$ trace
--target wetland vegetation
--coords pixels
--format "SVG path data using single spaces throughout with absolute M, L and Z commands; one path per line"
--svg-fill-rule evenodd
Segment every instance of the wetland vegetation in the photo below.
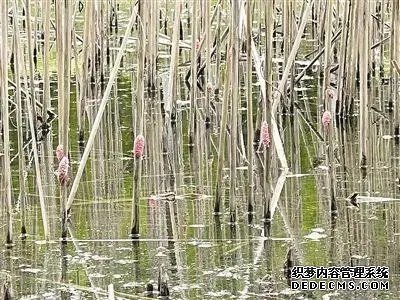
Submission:
M 4 299 L 141 299 L 147 297 L 188 299 L 399 299 L 400 220 L 400 169 L 400 5 L 398 0 L 107 0 L 1 0 L 0 6 L 0 296 Z M 311 266 L 388 266 L 390 271 L 389 290 L 375 291 L 292 291 L 287 276 L 292 265 Z

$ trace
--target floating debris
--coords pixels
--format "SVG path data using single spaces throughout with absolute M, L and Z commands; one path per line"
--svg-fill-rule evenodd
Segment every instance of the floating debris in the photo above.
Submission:
M 144 283 L 145 282 L 128 282 L 130 283 L 123 284 L 122 287 L 126 289 L 131 288 L 139 287 L 143 287 Z
M 175 201 L 176 197 L 176 194 L 173 192 L 165 192 L 167 193 L 163 193 L 155 195 L 151 195 L 149 199 L 149 200 L 156 201 L 162 201 L 160 200 L 169 201 Z
M 213 298 L 220 298 L 226 296 L 230 296 L 232 295 L 229 291 L 225 290 L 220 290 L 222 291 L 214 292 L 209 292 L 204 295 L 209 296 Z
M 118 259 L 120 260 L 116 260 L 115 263 L 118 264 L 125 265 L 129 264 L 133 264 L 133 263 L 137 262 L 137 260 L 127 259 Z
M 191 224 L 189 225 L 188 226 L 188 227 L 195 228 L 203 228 L 207 227 L 203 224 Z
M 42 269 L 34 268 L 24 268 L 26 269 L 21 269 L 21 272 L 31 273 L 35 274 L 39 274 L 38 273 L 43 271 Z
M 314 241 L 318 241 L 323 238 L 325 238 L 328 236 L 322 232 L 326 232 L 324 230 L 320 228 L 315 228 L 317 229 L 312 229 L 312 232 L 304 237 L 308 239 L 310 239 Z
M 316 167 L 318 168 L 316 169 L 319 169 L 323 171 L 328 171 L 329 169 L 329 167 L 328 166 L 320 165 Z
M 364 203 L 374 203 L 391 202 L 395 202 L 400 201 L 400 199 L 398 198 L 375 197 L 367 196 L 360 196 L 359 193 L 356 192 L 347 198 L 345 199 L 347 200 L 353 205 L 359 207 L 359 204 Z
M 88 275 L 90 276 L 88 277 L 93 278 L 102 278 L 106 277 L 106 275 L 99 273 L 93 273 Z
M 206 242 L 198 244 L 198 247 L 201 248 L 209 248 L 213 247 L 213 244 L 208 242 Z

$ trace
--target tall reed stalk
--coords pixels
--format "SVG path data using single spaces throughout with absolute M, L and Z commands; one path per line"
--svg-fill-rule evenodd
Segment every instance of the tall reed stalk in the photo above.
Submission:
M 44 17 L 43 21 L 44 33 L 44 38 L 43 61 L 43 121 L 46 122 L 47 116 L 47 110 L 51 107 L 50 98 L 50 80 L 49 76 L 50 58 L 50 19 L 51 5 L 50 0 L 44 0 Z
M 191 149 L 193 148 L 195 139 L 196 126 L 196 122 L 198 122 L 197 117 L 197 107 L 198 105 L 196 97 L 197 93 L 197 44 L 197 24 L 196 20 L 198 11 L 198 0 L 194 0 L 192 3 L 192 17 L 193 17 L 191 25 L 191 47 L 192 45 L 191 52 L 191 68 L 190 70 L 191 74 L 190 97 L 191 106 L 190 111 L 189 138 L 189 142 Z
M 140 0 L 139 5 L 138 23 L 139 21 L 138 36 L 138 47 L 137 58 L 138 64 L 136 94 L 136 114 L 133 116 L 135 121 L 134 128 L 134 136 L 144 133 L 144 127 L 145 117 L 144 113 L 145 109 L 144 104 L 144 86 L 146 47 L 146 42 L 145 38 L 146 34 L 144 20 L 146 12 L 144 7 L 145 3 Z M 142 157 L 139 158 L 135 158 L 134 164 L 133 185 L 132 207 L 131 222 L 131 231 L 130 233 L 132 238 L 139 238 L 140 220 L 139 211 L 140 191 L 141 183 L 142 161 Z M 136 139 L 133 144 L 135 148 Z
M 32 31 L 31 16 L 31 6 L 32 2 L 28 0 L 26 0 L 25 4 L 26 12 L 27 35 L 27 42 L 28 58 L 27 56 L 29 75 L 29 84 L 31 96 L 34 99 L 36 99 L 34 77 L 34 70 L 35 72 L 34 65 L 34 48 L 32 36 L 34 33 L 34 31 Z M 33 121 L 35 126 L 35 130 L 37 128 L 36 121 L 36 116 L 38 115 L 36 109 L 35 100 L 32 105 L 32 110 L 34 118 Z
M 25 155 L 23 147 L 23 111 L 21 91 L 21 86 L 20 61 L 19 55 L 14 56 L 14 66 L 15 82 L 16 86 L 15 93 L 17 105 L 17 109 L 16 111 L 18 132 L 17 133 L 18 142 L 19 164 L 19 185 L 20 195 L 19 195 L 21 206 L 20 205 L 21 213 L 21 232 L 22 238 L 26 238 L 26 214 L 25 216 L 26 192 L 25 170 L 26 164 L 25 159 Z M 13 6 L 13 15 L 14 19 L 13 28 L 13 51 L 15 54 L 19 54 L 19 48 L 21 47 L 19 38 L 18 17 L 18 13 L 17 9 L 16 0 L 13 0 L 12 4 Z
M 333 1 L 328 1 L 326 6 L 325 15 L 325 51 L 324 66 L 323 87 L 322 96 L 324 100 L 323 103 L 324 111 L 329 110 L 332 116 L 332 119 L 329 125 L 329 135 L 326 135 L 328 144 L 328 156 L 330 165 L 329 172 L 329 177 L 330 205 L 331 213 L 336 214 L 337 207 L 336 202 L 336 166 L 334 158 L 335 134 L 336 112 L 336 105 L 337 97 L 332 95 L 335 93 L 331 88 L 330 79 L 331 74 L 332 54 L 331 39 L 332 33 Z
M 10 156 L 10 139 L 9 116 L 8 89 L 8 74 L 7 70 L 8 60 L 7 49 L 6 45 L 8 44 L 7 40 L 8 34 L 8 10 L 6 1 L 1 1 L 0 6 L 0 44 L 3 45 L 0 49 L 0 98 L 2 102 L 2 126 L 4 134 L 4 141 L 3 145 L 4 147 L 3 160 L 4 172 L 3 176 L 4 197 L 7 208 L 7 230 L 6 243 L 11 246 L 13 239 L 13 229 L 11 191 L 11 179 Z
M 217 170 L 216 180 L 215 185 L 215 192 L 214 213 L 218 215 L 221 213 L 221 200 L 223 193 L 223 187 L 222 183 L 223 173 L 223 167 L 225 158 L 226 144 L 226 139 L 228 112 L 230 94 L 231 78 L 231 55 L 232 54 L 228 53 L 225 74 L 226 74 L 225 79 L 223 96 L 222 113 L 220 124 L 220 131 L 218 147 Z
M 251 52 L 252 30 L 252 10 L 254 2 L 249 0 L 246 4 L 246 29 L 247 29 L 246 33 L 247 37 L 246 42 L 246 68 L 247 72 L 246 83 L 246 90 L 247 112 L 247 141 L 248 177 L 247 190 L 248 212 L 253 213 L 254 207 L 253 200 L 254 196 L 253 189 L 253 127 L 253 110 L 252 87 L 252 59 Z
M 56 7 L 57 25 L 56 29 L 57 37 L 57 48 L 56 46 L 57 62 L 58 90 L 58 108 L 59 122 L 58 126 L 59 138 L 59 144 L 63 145 L 64 151 L 64 155 L 68 157 L 68 137 L 69 123 L 70 89 L 69 78 L 70 80 L 70 58 L 71 36 L 71 28 L 70 0 L 66 0 L 65 2 L 57 2 Z M 61 184 L 60 189 L 61 226 L 61 234 L 62 238 L 66 238 L 67 232 L 66 224 L 67 218 L 67 211 L 66 207 L 67 193 L 66 185 Z
M 266 1 L 265 6 L 265 22 L 266 34 L 265 38 L 266 48 L 265 54 L 264 75 L 267 83 L 264 88 L 265 92 L 265 96 L 261 102 L 262 106 L 262 112 L 263 120 L 271 124 L 271 108 L 273 97 L 272 87 L 273 73 L 272 58 L 273 60 L 273 41 L 274 19 L 273 9 L 275 1 Z M 264 157 L 263 185 L 264 189 L 263 202 L 263 214 L 264 220 L 270 220 L 270 198 L 272 194 L 271 188 L 272 184 L 272 178 L 271 174 L 272 168 L 272 150 L 270 146 L 265 150 Z M 261 123 L 257 125 L 261 127 Z
M 230 216 L 230 223 L 236 223 L 236 173 L 237 153 L 238 121 L 239 84 L 239 27 L 239 3 L 236 1 L 232 1 L 231 14 L 231 46 L 230 50 L 232 54 L 231 59 L 232 64 L 231 73 L 231 96 L 230 127 L 230 137 L 231 135 L 230 144 L 230 195 L 229 200 Z
M 141 186 L 142 161 L 142 157 L 136 157 L 134 163 L 133 186 L 132 210 L 131 219 L 131 231 L 130 233 L 132 238 L 138 238 L 140 235 L 140 223 L 139 206 Z
M 177 162 L 175 152 L 177 152 L 174 144 L 174 140 L 171 122 L 174 122 L 176 128 L 177 109 L 176 111 L 176 102 L 178 79 L 178 65 L 179 55 L 178 57 L 179 49 L 179 27 L 181 15 L 181 9 L 182 5 L 181 1 L 176 1 L 175 6 L 172 38 L 171 59 L 169 70 L 167 98 L 165 102 L 165 123 L 164 127 L 166 128 L 166 140 L 168 152 L 168 163 L 169 163 L 172 180 L 171 184 L 174 192 L 176 192 L 177 187 L 175 178 L 177 171 Z
M 368 24 L 369 12 L 369 2 L 360 2 L 358 15 L 364 17 L 359 19 L 359 27 L 362 33 L 358 35 L 359 43 L 359 53 L 360 57 L 359 59 L 360 81 L 360 128 L 359 143 L 360 147 L 359 156 L 360 165 L 365 167 L 367 162 L 368 156 L 367 149 L 368 141 L 368 126 L 369 128 L 368 119 L 368 69 L 369 63 L 368 65 L 369 43 Z

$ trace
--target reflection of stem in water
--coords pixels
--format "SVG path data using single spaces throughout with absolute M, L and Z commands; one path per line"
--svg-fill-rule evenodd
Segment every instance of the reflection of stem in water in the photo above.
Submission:
M 63 278 L 67 284 L 67 278 L 67 271 L 68 267 L 67 260 L 67 244 L 62 243 L 61 246 L 61 282 L 64 283 Z M 88 279 L 95 295 L 98 300 L 100 295 L 101 289 L 94 284 L 93 282 L 93 278 L 89 272 L 88 269 L 89 265 L 85 264 L 84 268 Z M 75 248 L 75 252 L 78 253 L 83 253 L 83 251 L 79 248 L 79 244 L 78 243 L 75 239 L 74 237 L 75 235 L 73 230 L 69 224 L 66 226 L 70 236 L 70 240 L 72 241 Z
M 61 283 L 68 283 L 68 279 L 67 274 L 68 268 L 67 249 L 67 245 L 66 243 L 62 243 L 60 244 L 61 250 L 60 254 L 61 262 Z M 61 289 L 61 299 L 69 299 L 70 296 L 68 291 L 63 289 L 62 291 Z
M 179 240 L 179 236 L 178 232 L 180 224 L 179 225 L 179 221 L 178 212 L 177 215 L 178 225 L 175 218 L 175 203 L 177 202 L 172 202 L 168 201 L 170 220 L 171 224 L 172 236 L 174 240 L 173 245 L 174 249 L 174 253 L 175 263 L 178 275 L 180 282 L 184 282 L 184 276 L 183 272 L 184 266 L 182 262 L 181 253 L 182 251 L 180 247 L 180 242 L 176 241 Z M 186 296 L 188 295 L 184 295 L 182 296 Z
M 246 27 L 246 52 L 247 56 L 246 57 L 247 61 L 246 68 L 246 90 L 247 112 L 247 152 L 248 166 L 247 170 L 248 174 L 248 179 L 246 193 L 247 191 L 247 209 L 250 215 L 253 213 L 254 207 L 253 179 L 253 141 L 252 143 L 253 136 L 253 109 L 252 86 L 252 69 L 251 48 L 252 26 L 252 14 L 251 10 L 254 4 L 254 2 L 247 1 L 246 6 Z M 249 214 L 249 219 L 251 218 Z
M 131 235 L 133 238 L 139 236 L 139 209 L 140 189 L 141 175 L 142 163 L 142 159 L 140 158 L 135 158 L 134 164 L 135 164 L 134 168 L 133 185 L 133 190 L 132 209 L 131 230 Z
M 7 225 L 7 229 L 6 244 L 12 245 L 13 233 L 11 190 L 11 179 L 10 156 L 10 141 L 9 116 L 8 93 L 8 74 L 6 66 L 7 58 L 7 47 L 3 46 L 7 44 L 7 32 L 8 28 L 7 21 L 7 1 L 0 2 L 0 17 L 2 20 L 0 30 L 0 39 L 2 46 L 0 50 L 0 59 L 1 63 L 0 74 L 0 96 L 2 111 L 0 126 L 0 131 L 2 134 L 0 141 L 0 148 L 5 152 L 0 154 L 0 164 L 2 169 L 1 176 L 0 187 L 3 199 L 2 200 L 2 205 L 6 204 L 7 210 L 7 215 L 6 219 Z

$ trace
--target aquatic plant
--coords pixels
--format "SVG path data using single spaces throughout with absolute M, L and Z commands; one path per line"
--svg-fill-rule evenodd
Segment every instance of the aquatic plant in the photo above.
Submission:
M 56 169 L 55 174 L 60 184 L 60 185 L 64 186 L 69 182 L 69 178 L 68 174 L 69 170 L 69 160 L 67 156 L 65 155 L 63 145 L 58 145 L 56 149 L 56 156 L 59 162 L 57 170 Z
M 140 158 L 143 156 L 144 152 L 145 143 L 145 139 L 143 135 L 139 135 L 135 138 L 134 142 L 133 153 L 135 157 L 136 158 Z
M 267 122 L 265 121 L 263 121 L 261 126 L 260 135 L 260 141 L 259 148 L 261 148 L 261 147 L 265 149 L 270 147 L 270 141 L 271 143 L 270 137 L 269 126 Z
M 329 129 L 329 126 L 331 122 L 332 118 L 330 111 L 325 111 L 322 116 L 322 123 L 325 130 L 326 131 L 330 130 Z

